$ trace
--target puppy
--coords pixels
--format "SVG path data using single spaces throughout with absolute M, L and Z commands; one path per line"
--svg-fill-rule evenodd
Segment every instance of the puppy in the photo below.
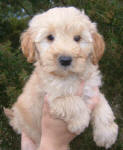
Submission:
M 17 101 L 13 106 L 11 110 L 5 108 L 5 113 L 10 119 L 10 125 L 20 134 L 24 131 L 36 144 L 38 149 L 41 137 L 41 128 L 40 126 L 41 120 L 43 99 L 46 94 L 48 95 L 49 104 L 51 112 L 51 114 L 58 118 L 63 119 L 67 124 L 68 130 L 73 133 L 78 134 L 82 133 L 89 124 L 90 120 L 92 120 L 93 130 L 93 134 L 94 140 L 98 146 L 103 146 L 106 148 L 110 148 L 112 144 L 114 144 L 116 140 L 118 132 L 118 127 L 114 120 L 115 118 L 111 109 L 106 99 L 103 94 L 99 91 L 100 102 L 92 112 L 88 107 L 88 104 L 91 103 L 91 99 L 95 94 L 94 87 L 101 87 L 101 76 L 100 72 L 98 68 L 98 63 L 102 56 L 104 52 L 105 45 L 102 36 L 98 32 L 95 23 L 92 23 L 88 16 L 84 12 L 77 9 L 73 7 L 60 7 L 51 9 L 46 12 L 37 15 L 33 17 L 29 24 L 28 29 L 22 34 L 21 39 L 21 44 L 22 50 L 24 54 L 27 58 L 28 62 L 35 62 L 35 68 L 30 78 L 26 84 L 21 95 L 19 97 Z M 81 96 L 77 96 L 77 91 L 83 81 L 83 85 L 84 84 Z

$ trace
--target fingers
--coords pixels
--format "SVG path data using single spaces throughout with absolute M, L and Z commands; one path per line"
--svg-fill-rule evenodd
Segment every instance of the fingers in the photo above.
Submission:
M 50 110 L 48 102 L 48 98 L 47 94 L 44 98 L 43 111 L 43 115 L 49 115 L 50 114 L 49 110 Z
M 78 90 L 76 94 L 77 96 L 81 96 L 83 92 L 84 82 L 85 81 L 82 81 Z
M 88 103 L 88 107 L 92 110 L 94 109 L 99 102 L 100 100 L 99 95 L 99 91 L 98 87 L 95 87 L 94 90 L 95 94 L 93 98 L 91 99 L 89 105 Z
M 98 87 L 94 87 L 94 90 L 93 88 L 95 95 L 94 93 L 94 97 L 89 101 L 88 107 L 92 110 L 94 109 L 99 102 L 99 88 Z M 78 90 L 76 94 L 77 96 L 81 96 L 83 91 L 84 85 L 84 81 L 82 81 Z
M 95 96 L 99 96 L 99 88 L 98 87 L 94 87 L 95 95 Z
M 88 103 L 88 107 L 92 110 L 94 109 L 99 102 L 99 88 L 98 87 L 94 87 L 94 89 L 93 89 L 95 94 L 93 98 L 91 99 L 89 105 Z M 47 112 L 50 116 L 49 110 L 49 107 L 47 99 L 48 99 L 48 95 L 47 94 L 44 98 L 43 114 L 44 112 L 46 114 Z M 77 96 L 81 96 L 83 91 L 84 83 L 84 81 L 82 81 L 80 86 L 79 89 L 76 94 Z

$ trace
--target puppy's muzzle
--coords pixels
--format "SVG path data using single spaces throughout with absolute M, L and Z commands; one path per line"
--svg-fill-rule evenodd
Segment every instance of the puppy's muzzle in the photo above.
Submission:
M 62 66 L 66 67 L 71 65 L 72 61 L 72 57 L 68 56 L 60 56 L 58 59 L 59 62 L 61 66 Z

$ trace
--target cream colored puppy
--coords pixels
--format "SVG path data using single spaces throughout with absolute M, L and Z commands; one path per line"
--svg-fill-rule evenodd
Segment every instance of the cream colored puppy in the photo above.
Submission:
M 53 8 L 48 11 L 41 14 L 35 15 L 29 23 L 28 29 L 22 34 L 21 39 L 21 44 L 22 50 L 24 54 L 29 62 L 35 62 L 35 68 L 30 78 L 26 84 L 21 95 L 19 97 L 17 101 L 13 106 L 11 110 L 6 109 L 5 112 L 10 119 L 10 123 L 13 128 L 19 133 L 25 132 L 38 146 L 40 142 L 41 134 L 41 129 L 40 125 L 41 119 L 41 113 L 44 95 L 47 94 L 51 111 L 51 113 L 57 117 L 66 121 L 69 131 L 78 134 L 82 133 L 89 124 L 90 120 L 92 120 L 93 130 L 93 134 L 94 140 L 98 146 L 103 146 L 109 148 L 116 140 L 118 132 L 118 127 L 114 120 L 115 118 L 111 109 L 106 99 L 103 94 L 99 91 L 100 101 L 92 113 L 88 107 L 88 103 L 91 103 L 91 99 L 95 94 L 93 88 L 97 86 L 100 87 L 101 85 L 101 77 L 100 72 L 98 69 L 98 62 L 103 54 L 105 45 L 102 36 L 98 32 L 95 23 L 92 23 L 88 16 L 84 13 L 73 7 Z M 83 81 L 83 92 L 81 96 L 77 96 L 77 91 Z

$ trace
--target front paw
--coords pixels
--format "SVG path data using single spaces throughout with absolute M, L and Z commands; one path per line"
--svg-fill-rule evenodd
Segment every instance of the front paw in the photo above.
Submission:
M 55 118 L 60 119 L 64 119 L 65 117 L 65 113 L 62 108 L 63 107 L 60 107 L 57 105 L 52 104 L 50 108 L 50 114 L 54 116 Z
M 84 131 L 86 127 L 87 128 L 88 127 L 90 119 L 90 115 L 88 114 L 86 118 L 83 119 L 82 117 L 80 121 L 79 117 L 77 120 L 73 120 L 68 123 L 68 129 L 69 131 L 78 135 Z
M 72 133 L 74 133 L 78 135 L 84 131 L 84 129 L 89 125 L 82 125 L 78 120 L 77 122 L 68 124 L 68 130 Z
M 94 129 L 94 140 L 98 146 L 103 147 L 105 147 L 107 149 L 111 147 L 115 142 L 117 138 L 118 132 L 118 128 L 117 124 L 113 122 L 112 124 L 103 126 L 102 127 L 101 123 L 99 127 Z

